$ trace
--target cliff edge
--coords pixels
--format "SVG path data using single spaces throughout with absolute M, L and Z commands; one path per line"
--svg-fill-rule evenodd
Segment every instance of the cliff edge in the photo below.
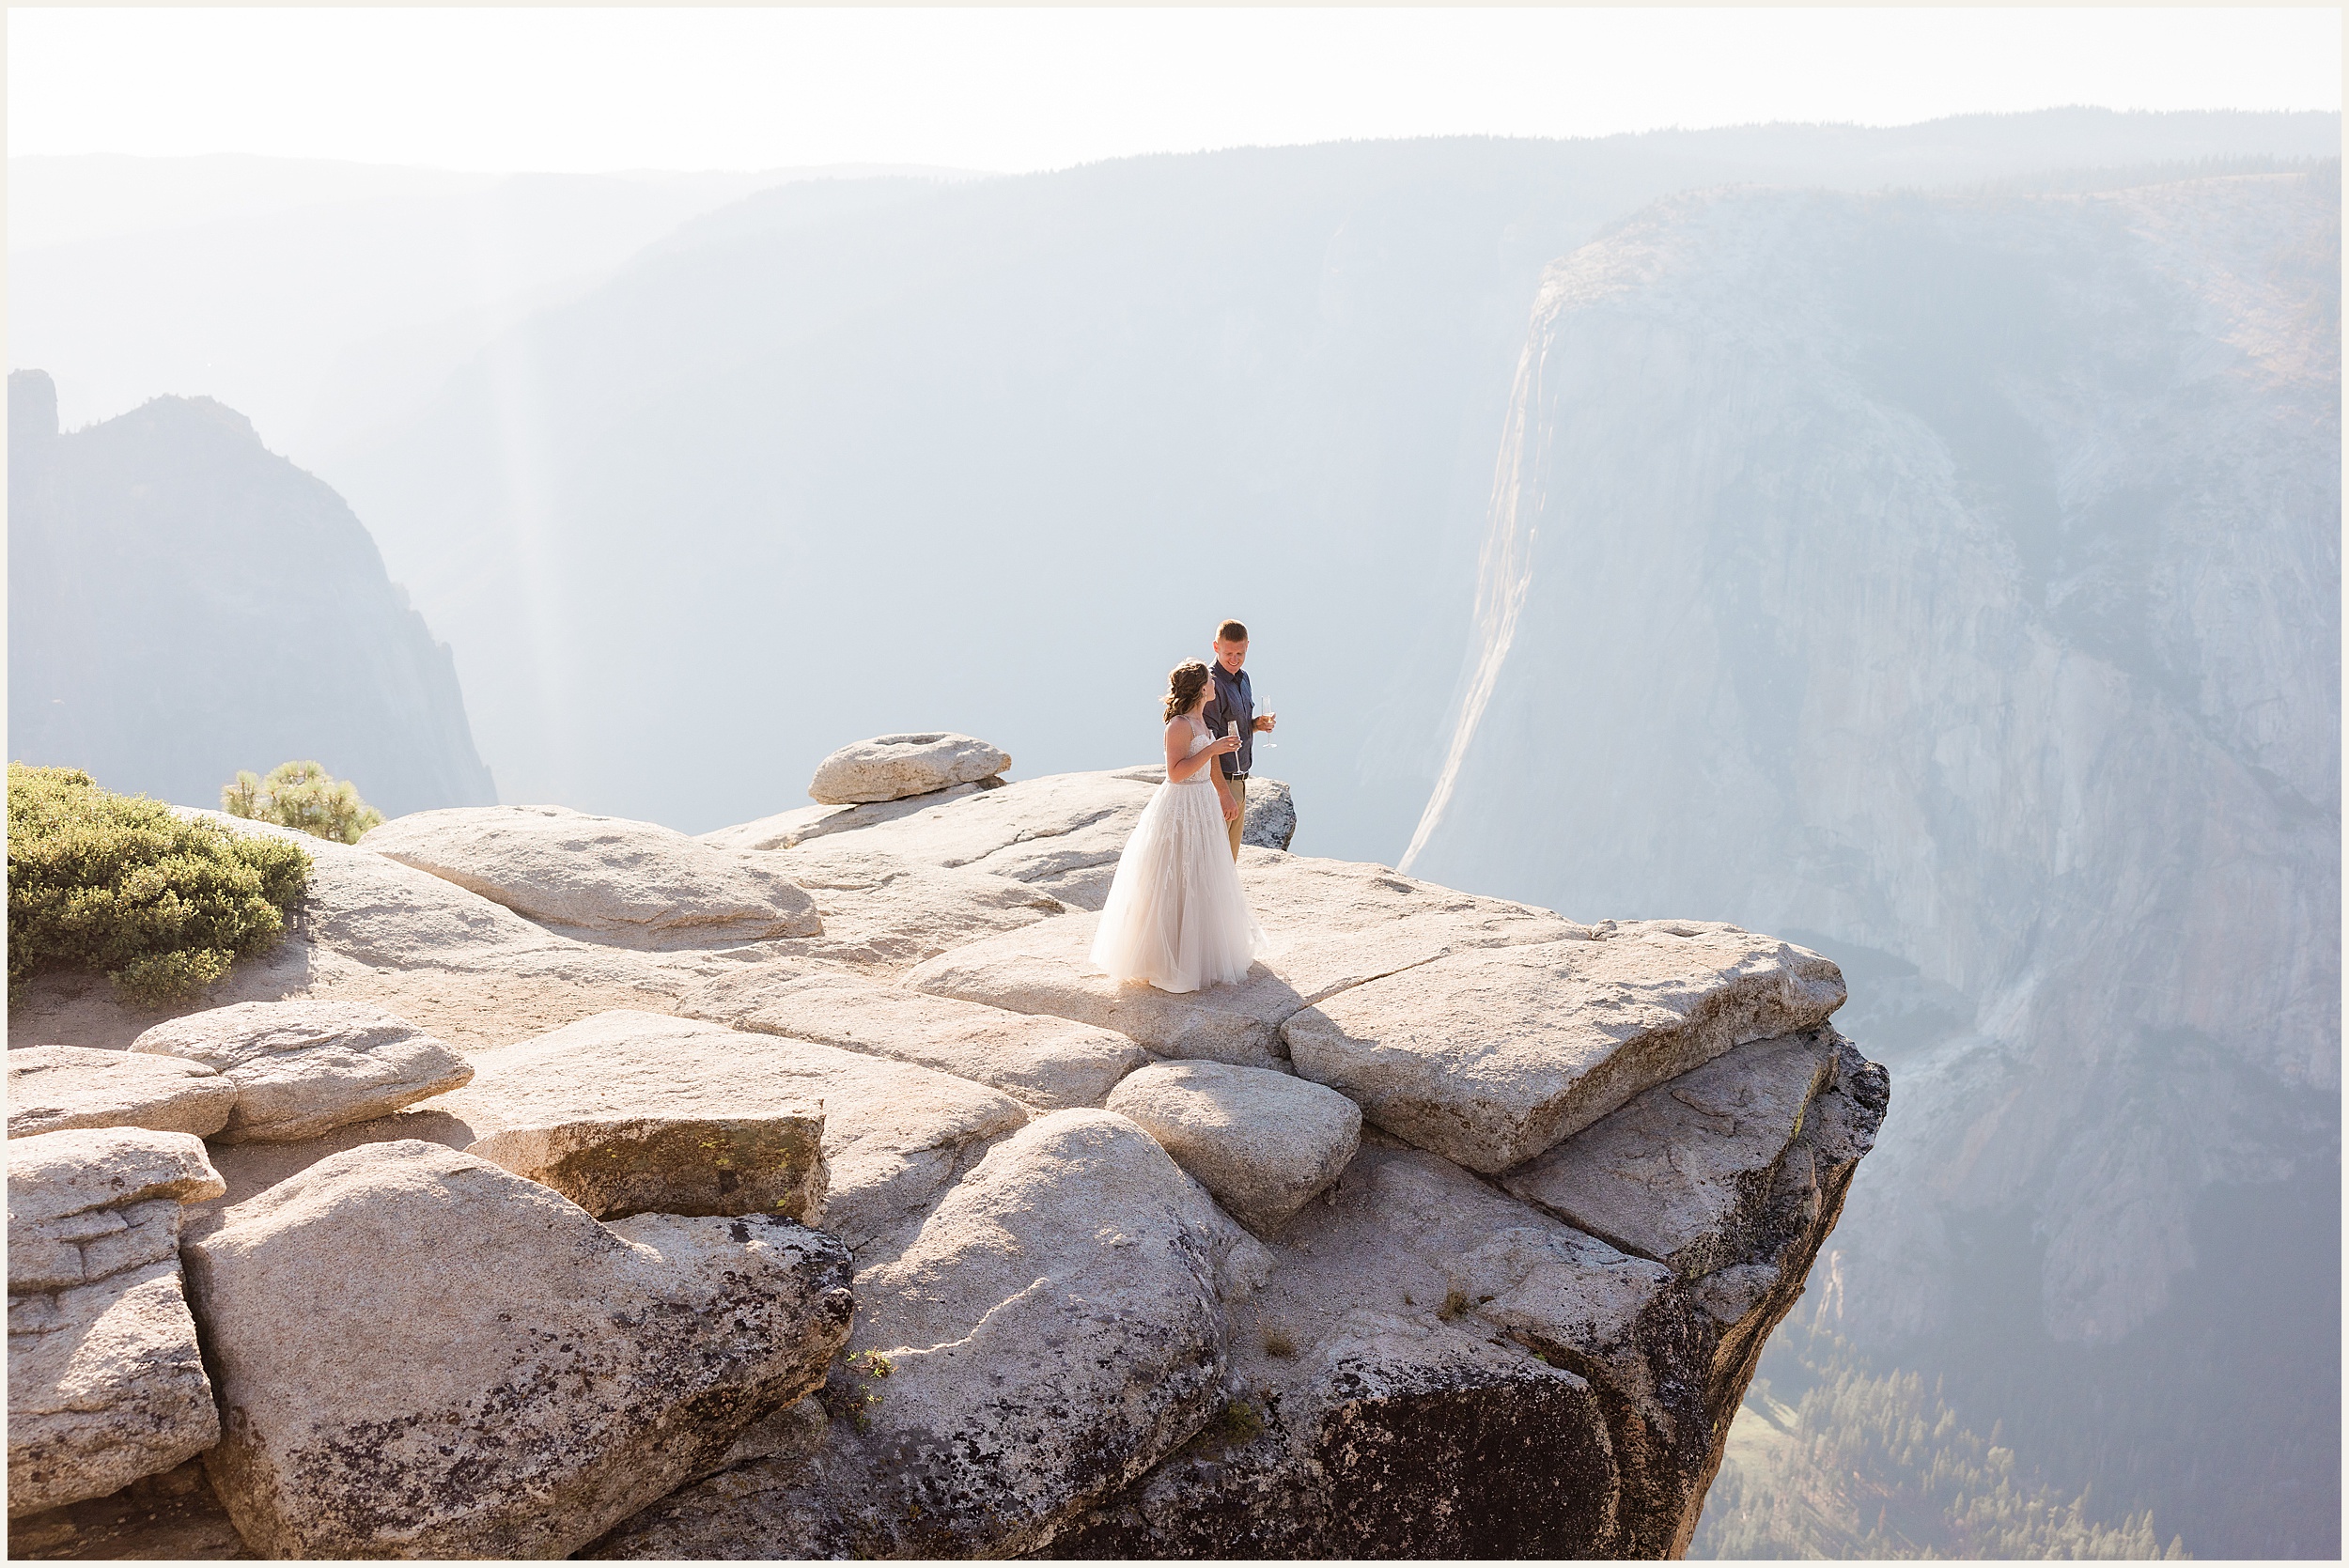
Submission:
M 1764 1338 L 1794 1302 L 1886 1110 L 1887 1076 L 1833 1030 L 1843 976 L 1817 954 L 1716 922 L 1579 922 L 1361 865 L 1248 846 L 1240 872 L 1275 950 L 1240 984 L 1176 997 L 1088 974 L 1082 958 L 1117 851 L 1158 779 L 1143 768 L 956 784 L 905 799 L 801 811 L 701 837 L 549 807 L 461 808 L 396 818 L 355 847 L 323 843 L 291 937 L 182 1016 L 133 1015 L 79 978 L 47 976 L 11 1014 L 11 1464 L 14 1555 L 1168 1556 L 1672 1556 L 1685 1550 Z M 130 1395 L 134 1358 L 74 1367 L 71 1420 L 39 1405 L 40 1325 L 123 1312 L 133 1296 L 178 1401 L 159 1415 Z M 128 1271 L 105 1249 L 123 1227 L 179 1240 Z M 15 1235 L 20 1209 L 50 1229 L 47 1254 Z

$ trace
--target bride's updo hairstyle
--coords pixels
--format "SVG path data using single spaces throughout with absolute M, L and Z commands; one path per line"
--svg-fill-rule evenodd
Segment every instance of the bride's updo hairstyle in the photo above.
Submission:
M 1169 675 L 1169 685 L 1164 706 L 1164 717 L 1170 722 L 1190 709 L 1210 679 L 1209 666 L 1201 661 L 1190 660 L 1174 668 Z

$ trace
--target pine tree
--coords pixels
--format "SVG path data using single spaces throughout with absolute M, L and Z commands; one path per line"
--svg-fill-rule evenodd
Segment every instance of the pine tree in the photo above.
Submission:
M 223 810 L 238 817 L 271 822 L 343 844 L 355 844 L 366 831 L 385 819 L 362 800 L 353 783 L 335 780 L 316 761 L 288 761 L 272 769 L 265 779 L 241 769 L 222 790 Z

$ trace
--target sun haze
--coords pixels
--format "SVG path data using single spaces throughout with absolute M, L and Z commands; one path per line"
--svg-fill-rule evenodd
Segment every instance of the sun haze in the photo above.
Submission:
M 8 147 L 13 157 L 100 152 L 159 156 L 228 152 L 486 170 L 744 169 L 863 162 L 1024 172 L 1141 153 L 1436 134 L 1578 136 L 1787 120 L 1892 126 L 1951 115 L 2085 104 L 2133 110 L 2340 108 L 2340 15 L 2332 9 L 1517 9 L 282 8 L 12 8 L 8 14 Z

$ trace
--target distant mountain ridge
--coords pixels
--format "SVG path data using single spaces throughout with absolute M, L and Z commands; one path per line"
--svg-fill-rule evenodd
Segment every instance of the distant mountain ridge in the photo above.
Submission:
M 214 396 L 247 414 L 271 446 L 318 471 L 330 451 L 423 396 L 501 329 L 591 288 L 629 257 L 692 218 L 779 183 L 862 179 L 905 171 L 869 167 L 758 171 L 505 174 L 222 155 L 167 160 L 95 155 L 9 160 L 10 365 L 45 367 L 55 377 L 69 425 L 116 415 L 157 395 Z
M 896 175 L 961 179 L 967 170 L 857 163 L 758 170 L 644 170 L 588 174 L 476 172 L 421 166 L 229 154 L 152 157 L 108 154 L 14 156 L 7 160 L 10 202 L 9 248 L 19 254 L 53 245 L 173 231 L 229 220 L 253 220 L 307 209 L 351 208 L 369 203 L 495 197 L 503 187 L 669 191 L 689 209 L 796 179 L 869 178 Z
M 210 399 L 168 397 L 70 435 L 57 430 L 54 386 L 41 371 L 9 375 L 9 757 L 32 763 L 84 768 L 108 788 L 211 808 L 234 772 L 299 758 L 319 760 L 387 814 L 495 801 L 494 783 L 474 750 L 452 659 L 388 577 L 366 529 L 327 485 L 264 449 L 243 416 Z

